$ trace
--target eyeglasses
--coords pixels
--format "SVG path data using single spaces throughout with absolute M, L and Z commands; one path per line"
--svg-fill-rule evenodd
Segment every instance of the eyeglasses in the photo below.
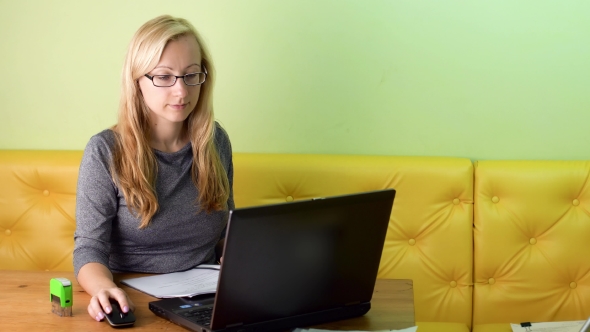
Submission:
M 178 76 L 168 74 L 166 75 L 155 75 L 151 76 L 147 74 L 144 76 L 152 81 L 153 85 L 157 87 L 169 87 L 173 86 L 176 82 L 178 78 L 182 78 L 184 82 L 187 86 L 195 86 L 203 84 L 205 82 L 207 75 L 207 70 L 203 66 L 204 72 L 189 73 L 184 75 Z

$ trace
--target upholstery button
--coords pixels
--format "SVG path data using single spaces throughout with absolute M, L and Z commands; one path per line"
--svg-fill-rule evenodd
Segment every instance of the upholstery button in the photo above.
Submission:
M 499 202 L 499 198 L 497 196 L 493 196 L 491 200 L 492 200 L 493 203 L 497 203 Z
M 456 198 L 453 200 L 453 204 L 458 205 L 460 204 L 460 199 Z
M 411 239 L 407 242 L 412 246 L 415 245 L 416 241 L 415 239 Z
M 572 203 L 574 206 L 578 206 L 580 203 L 578 199 L 574 199 Z
M 537 240 L 535 238 L 531 238 L 529 241 L 530 244 L 533 245 L 537 243 Z
M 43 193 L 44 196 L 49 196 L 49 191 L 48 190 L 44 190 Z
M 455 281 L 451 281 L 450 283 L 450 287 L 453 288 L 455 288 L 457 286 L 457 282 Z
M 575 289 L 577 287 L 577 283 L 575 282 L 571 282 L 570 284 L 570 288 Z
M 292 196 L 291 197 L 290 195 L 286 197 L 286 201 L 288 202 L 292 202 L 294 200 Z
M 6 235 L 9 236 L 10 236 L 12 232 L 11 231 L 10 229 L 6 229 L 5 232 Z
M 495 279 L 493 278 L 489 278 L 488 283 L 491 285 L 495 284 Z

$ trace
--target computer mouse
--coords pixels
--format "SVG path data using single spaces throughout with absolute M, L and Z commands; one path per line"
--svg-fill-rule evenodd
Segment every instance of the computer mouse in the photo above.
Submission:
M 126 314 L 122 311 L 118 302 L 114 300 L 110 300 L 112 309 L 111 313 L 105 315 L 109 324 L 113 327 L 118 327 L 116 328 L 125 327 L 129 327 L 134 325 L 136 319 L 134 314 L 130 309 Z

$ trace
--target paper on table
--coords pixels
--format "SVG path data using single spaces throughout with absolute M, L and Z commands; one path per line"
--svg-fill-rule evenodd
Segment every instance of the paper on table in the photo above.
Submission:
M 370 331 L 373 332 L 416 332 L 417 330 L 417 325 L 412 327 L 399 330 L 384 330 Z M 297 328 L 292 331 L 294 332 L 333 332 L 331 331 L 333 330 L 313 329 L 305 329 Z M 367 332 L 365 331 L 345 331 L 348 332 Z M 340 332 L 342 331 L 332 331 L 334 332 Z
M 549 322 L 535 323 L 531 323 L 531 327 L 527 328 L 523 327 L 519 324 L 510 324 L 513 332 L 579 332 L 585 321 L 564 321 L 562 322 Z
M 186 271 L 143 277 L 121 280 L 122 283 L 147 294 L 158 298 L 189 297 L 216 292 L 217 285 L 219 274 L 219 265 L 199 265 L 197 268 Z

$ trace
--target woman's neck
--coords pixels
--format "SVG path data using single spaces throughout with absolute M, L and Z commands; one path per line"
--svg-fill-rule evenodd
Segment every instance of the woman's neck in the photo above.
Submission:
M 172 123 L 166 126 L 162 126 L 162 124 L 152 124 L 152 127 L 150 139 L 150 146 L 155 149 L 164 152 L 171 153 L 176 152 L 183 148 L 189 141 L 186 129 L 182 123 Z

